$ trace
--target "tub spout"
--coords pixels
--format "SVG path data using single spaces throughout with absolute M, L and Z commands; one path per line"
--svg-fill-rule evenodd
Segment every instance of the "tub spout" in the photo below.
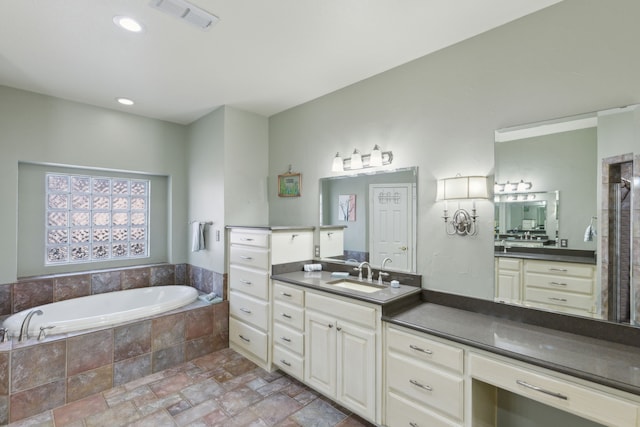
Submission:
M 27 315 L 23 321 L 21 327 L 19 339 L 18 341 L 21 342 L 26 339 L 29 339 L 28 328 L 29 328 L 29 324 L 33 315 L 42 315 L 44 311 L 40 310 L 31 310 Z

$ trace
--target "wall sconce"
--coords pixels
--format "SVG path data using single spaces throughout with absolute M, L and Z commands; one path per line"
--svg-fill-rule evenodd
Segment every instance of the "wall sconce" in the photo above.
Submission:
M 524 180 L 520 180 L 520 182 L 511 182 L 507 181 L 506 183 L 501 183 L 495 182 L 494 187 L 494 191 L 496 194 L 501 193 L 524 192 L 529 191 L 532 187 L 532 182 L 525 182 Z
M 476 235 L 478 231 L 477 224 L 476 204 L 475 199 L 486 199 L 488 196 L 487 181 L 487 177 L 481 176 L 463 176 L 457 175 L 456 177 L 438 180 L 438 193 L 437 200 L 444 200 L 445 204 L 443 217 L 445 224 L 445 229 L 448 235 Z M 448 209 L 448 200 L 473 200 L 471 213 L 468 211 L 459 207 L 455 211 L 452 216 L 449 216 Z
M 370 154 L 361 154 L 358 149 L 354 149 L 352 156 L 343 159 L 338 152 L 333 159 L 332 168 L 332 172 L 342 172 L 346 170 L 355 170 L 372 167 L 377 167 L 391 164 L 393 160 L 393 155 L 392 151 L 381 151 L 380 147 L 376 144 Z

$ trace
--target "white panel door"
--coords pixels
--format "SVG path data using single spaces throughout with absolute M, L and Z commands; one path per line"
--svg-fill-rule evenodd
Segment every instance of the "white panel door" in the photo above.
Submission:
M 400 184 L 373 184 L 369 186 L 370 206 L 370 263 L 379 267 L 385 257 L 391 258 L 392 262 L 389 266 L 392 270 L 405 271 L 411 271 L 413 255 L 412 228 L 413 221 L 412 214 L 412 184 L 398 183 Z

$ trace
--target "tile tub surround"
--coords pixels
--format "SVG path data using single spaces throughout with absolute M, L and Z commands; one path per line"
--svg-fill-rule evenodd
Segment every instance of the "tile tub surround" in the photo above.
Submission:
M 65 404 L 73 402 L 154 373 L 162 371 L 228 347 L 228 301 L 212 305 L 197 301 L 188 306 L 152 317 L 110 328 L 50 337 L 41 342 L 35 340 L 19 343 L 14 339 L 12 343 L 1 344 L 8 349 L 0 352 L 0 424 L 16 421 Z
M 191 286 L 204 293 L 215 292 L 226 300 L 226 276 L 203 268 L 186 264 L 160 264 L 111 270 L 102 270 L 85 273 L 63 274 L 48 276 L 40 276 L 21 279 L 14 283 L 0 285 L 0 318 L 40 305 L 95 294 L 136 288 L 177 284 Z

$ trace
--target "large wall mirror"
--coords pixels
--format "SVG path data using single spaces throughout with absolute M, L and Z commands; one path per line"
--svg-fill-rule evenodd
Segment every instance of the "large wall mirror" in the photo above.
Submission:
M 343 253 L 334 256 L 331 261 L 354 263 L 367 261 L 374 267 L 380 267 L 383 259 L 388 257 L 392 260 L 384 268 L 391 270 L 416 273 L 416 217 L 417 197 L 416 193 L 417 167 L 361 173 L 343 176 L 329 177 L 320 179 L 320 227 L 335 226 L 343 227 Z
M 511 128 L 496 131 L 495 156 L 495 196 L 496 300 L 534 308 L 586 316 L 598 319 L 638 325 L 638 303 L 633 301 L 640 283 L 632 274 L 632 266 L 639 258 L 637 248 L 633 248 L 634 211 L 630 207 L 631 195 L 638 192 L 633 186 L 634 160 L 637 164 L 637 134 L 640 115 L 634 106 Z M 526 183 L 526 191 L 516 185 L 520 182 Z M 553 262 L 569 263 L 562 266 Z

